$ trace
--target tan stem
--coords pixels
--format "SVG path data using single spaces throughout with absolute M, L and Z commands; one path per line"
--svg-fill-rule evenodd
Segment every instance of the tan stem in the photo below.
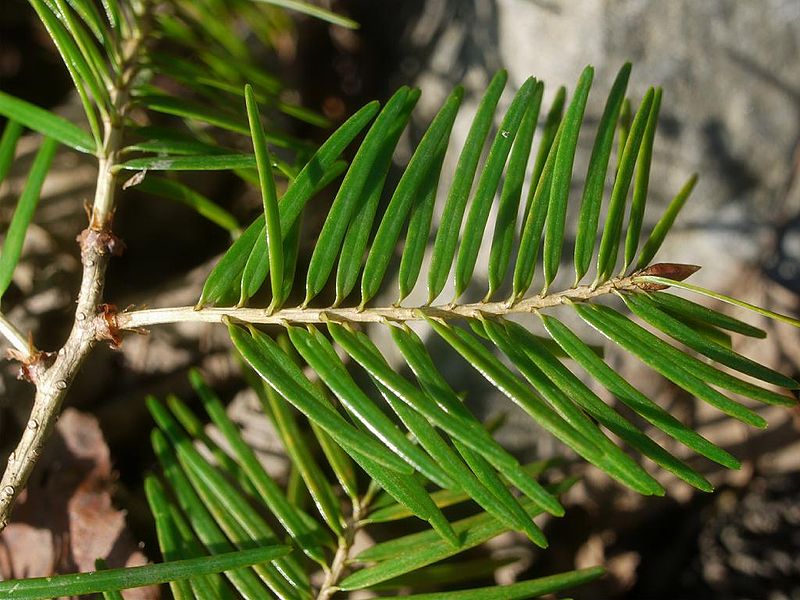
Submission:
M 524 299 L 514 305 L 504 302 L 483 302 L 464 304 L 413 307 L 335 308 L 287 308 L 272 312 L 263 309 L 247 308 L 204 308 L 196 311 L 193 307 L 181 307 L 130 311 L 116 315 L 116 327 L 121 330 L 134 330 L 160 324 L 190 322 L 224 323 L 227 319 L 256 324 L 309 323 L 322 323 L 330 321 L 369 322 L 400 322 L 421 321 L 427 316 L 449 320 L 477 317 L 481 315 L 500 316 L 531 313 L 543 309 L 571 302 L 585 301 L 620 290 L 631 290 L 636 287 L 630 276 L 611 280 L 597 287 L 581 286 L 543 296 L 536 296 Z
M 316 600 L 329 600 L 338 590 L 337 585 L 344 574 L 349 560 L 355 537 L 362 525 L 362 518 L 366 512 L 366 503 L 354 505 L 353 513 L 339 539 L 336 552 L 331 563 L 330 569 L 326 572 L 324 581 L 317 596 Z

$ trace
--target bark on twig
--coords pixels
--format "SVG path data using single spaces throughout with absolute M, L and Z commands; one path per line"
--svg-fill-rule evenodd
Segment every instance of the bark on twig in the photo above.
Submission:
M 62 403 L 74 379 L 98 338 L 96 316 L 102 304 L 106 270 L 110 257 L 117 247 L 111 228 L 115 206 L 116 177 L 114 168 L 122 141 L 122 135 L 128 104 L 129 87 L 138 70 L 138 55 L 145 38 L 142 28 L 133 28 L 133 38 L 123 41 L 123 68 L 111 91 L 112 107 L 104 121 L 105 137 L 97 155 L 99 160 L 97 183 L 89 227 L 78 236 L 81 250 L 82 277 L 72 329 L 64 345 L 56 354 L 53 364 L 37 374 L 35 398 L 29 419 L 19 442 L 10 455 L 0 485 L 0 532 L 6 526 L 16 498 L 25 485 L 59 416 Z

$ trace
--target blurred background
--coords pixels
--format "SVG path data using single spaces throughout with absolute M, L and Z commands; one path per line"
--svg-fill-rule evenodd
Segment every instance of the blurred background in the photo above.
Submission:
M 505 103 L 530 74 L 545 81 L 545 108 L 561 84 L 571 91 L 584 65 L 593 64 L 596 72 L 575 169 L 575 187 L 582 185 L 596 124 L 617 69 L 628 59 L 635 65 L 628 92 L 635 107 L 649 85 L 663 86 L 664 95 L 654 155 L 645 228 L 651 227 L 674 194 L 693 172 L 701 178 L 658 259 L 704 265 L 692 281 L 781 312 L 797 315 L 800 272 L 800 5 L 797 0 L 728 1 L 586 0 L 336 0 L 325 4 L 362 24 L 358 31 L 348 31 L 303 17 L 292 17 L 264 57 L 264 66 L 286 81 L 293 98 L 337 123 L 370 99 L 386 99 L 399 84 L 419 86 L 424 92 L 402 146 L 408 153 L 452 87 L 462 83 L 468 92 L 455 129 L 440 190 L 448 184 L 477 102 L 494 71 L 504 67 L 510 74 Z M 610 354 L 606 357 L 644 392 L 744 461 L 742 470 L 727 474 L 698 459 L 692 463 L 718 487 L 713 495 L 701 495 L 665 476 L 666 498 L 639 498 L 590 469 L 568 498 L 568 517 L 548 524 L 551 550 L 536 552 L 512 534 L 492 541 L 490 553 L 518 559 L 495 575 L 497 582 L 603 563 L 610 575 L 573 595 L 582 599 L 800 598 L 800 412 L 761 408 L 771 426 L 760 432 L 722 418 L 670 384 L 652 377 L 632 359 Z M 113 497 L 106 510 L 126 509 L 128 542 L 120 545 L 121 560 L 154 547 L 141 492 L 142 473 L 153 464 L 146 438 L 151 425 L 141 403 L 146 393 L 187 392 L 186 369 L 197 364 L 213 375 L 216 387 L 233 400 L 230 411 L 246 425 L 252 408 L 230 361 L 224 331 L 203 326 L 164 327 L 148 336 L 129 336 L 121 350 L 95 352 L 68 399 L 77 414 L 92 413 L 108 445 L 102 481 Z M 227 234 L 182 208 L 128 192 L 122 198 L 116 225 L 129 250 L 111 265 L 107 297 L 122 308 L 129 304 L 160 306 L 192 304 L 211 266 L 230 241 Z M 83 203 L 91 197 L 94 172 L 91 163 L 65 152 L 48 184 L 8 300 L 8 317 L 34 336 L 41 348 L 58 347 L 68 328 L 80 268 L 74 237 L 84 225 Z M 39 22 L 25 0 L 4 0 L 0 18 L 0 89 L 68 115 L 79 114 L 69 79 Z M 452 356 L 442 352 L 451 380 L 468 390 L 471 407 L 481 416 L 509 415 L 498 437 L 520 457 L 557 456 L 560 448 L 525 419 L 516 419 L 507 402 Z M 769 341 L 735 340 L 736 350 L 789 374 L 800 375 L 800 335 L 792 328 L 745 315 L 745 319 L 769 331 Z M 0 444 L 10 445 L 27 417 L 31 391 L 8 362 L 2 366 Z M 247 223 L 259 208 L 259 197 L 231 177 L 214 173 L 200 176 L 199 186 Z M 34 516 L 48 509 L 37 507 L 14 517 L 27 527 L 20 537 L 36 531 L 55 547 L 61 523 Z M 5 227 L 25 172 L 25 140 L 20 168 L 0 189 L 0 218 Z M 297 135 L 321 142 L 326 131 L 287 121 L 282 125 Z M 40 486 L 81 485 L 81 475 L 67 482 L 49 480 L 46 465 L 31 484 Z M 269 431 L 252 424 L 251 436 L 269 457 Z M 282 458 L 271 456 L 273 469 L 280 473 Z M 4 535 L 8 555 L 16 542 Z M 49 474 L 59 471 L 59 463 L 52 458 Z M 54 550 L 52 561 L 65 559 Z

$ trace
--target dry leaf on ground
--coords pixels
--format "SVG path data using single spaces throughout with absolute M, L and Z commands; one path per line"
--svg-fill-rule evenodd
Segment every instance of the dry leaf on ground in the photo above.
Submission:
M 39 465 L 14 512 L 11 522 L 0 537 L 0 575 L 4 578 L 24 578 L 93 570 L 95 559 L 104 558 L 110 568 L 145 564 L 147 560 L 126 527 L 124 512 L 116 509 L 112 503 L 113 475 L 109 450 L 96 419 L 69 407 L 63 413 Z M 159 597 L 158 588 L 151 587 L 126 591 L 125 596 L 128 600 L 151 600 Z

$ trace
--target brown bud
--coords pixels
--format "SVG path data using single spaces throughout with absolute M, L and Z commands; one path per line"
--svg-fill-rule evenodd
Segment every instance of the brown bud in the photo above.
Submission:
M 697 265 L 693 265 L 677 263 L 660 263 L 650 266 L 636 274 L 636 277 L 643 276 L 654 276 L 677 281 L 683 281 L 700 269 L 701 267 Z M 636 285 L 641 289 L 648 291 L 657 291 L 667 289 L 670 285 L 641 281 L 636 281 Z
M 109 231 L 87 228 L 81 232 L 77 239 L 81 247 L 83 256 L 90 252 L 102 255 L 111 254 L 115 256 L 121 255 L 126 247 L 123 241 L 118 237 Z

